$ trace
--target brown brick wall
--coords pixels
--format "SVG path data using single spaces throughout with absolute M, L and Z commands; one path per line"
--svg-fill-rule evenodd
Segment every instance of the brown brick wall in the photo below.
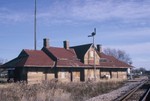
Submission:
M 80 80 L 80 72 L 76 72 L 78 71 L 72 73 L 73 75 L 73 82 L 79 82 Z
M 84 57 L 84 64 L 92 64 L 90 65 L 94 64 L 94 50 L 95 52 L 95 64 L 98 65 L 99 65 L 99 62 L 100 58 L 96 51 L 92 48 L 90 48 L 87 52 Z
M 51 80 L 55 78 L 54 73 L 45 74 L 42 72 L 29 72 L 27 73 L 28 81 L 29 82 L 41 82 L 43 80 L 47 80 L 45 79 L 50 80 Z
M 94 69 L 85 69 L 84 71 L 85 81 L 94 79 Z M 95 71 L 96 75 L 96 79 L 99 79 L 100 77 L 100 73 L 99 69 L 96 69 L 96 73 Z
M 81 75 L 81 71 L 72 71 L 72 73 L 67 71 L 59 71 L 58 74 L 58 80 L 68 82 L 72 81 L 71 80 L 71 78 L 73 82 L 79 82 L 82 74 Z M 28 78 L 28 82 L 41 82 L 43 80 L 51 80 L 55 78 L 55 77 L 54 73 L 51 73 L 45 74 L 42 72 L 28 72 L 27 74 Z M 98 80 L 106 75 L 110 75 L 110 77 L 120 79 L 127 79 L 127 72 L 125 71 L 112 71 L 108 70 L 110 71 L 104 70 L 106 71 L 101 71 L 100 69 L 96 69 L 96 79 Z M 85 81 L 89 80 L 93 80 L 94 78 L 94 69 L 84 69 L 84 79 Z
M 118 73 L 118 77 L 122 79 L 127 79 L 127 72 L 119 71 Z
M 28 72 L 27 76 L 28 78 L 28 82 L 39 82 L 45 79 L 45 75 L 44 77 L 43 72 Z
M 107 75 L 110 75 L 110 72 L 108 71 L 100 71 L 100 75 L 101 77 L 99 78 L 103 78 Z
M 59 71 L 58 74 L 58 80 L 63 81 L 61 82 L 65 81 L 67 82 L 71 81 L 71 74 L 69 72 L 65 71 Z
M 125 71 L 101 71 L 100 73 L 101 77 L 104 77 L 106 75 L 110 75 L 111 78 L 118 78 L 123 79 L 127 79 L 127 72 Z

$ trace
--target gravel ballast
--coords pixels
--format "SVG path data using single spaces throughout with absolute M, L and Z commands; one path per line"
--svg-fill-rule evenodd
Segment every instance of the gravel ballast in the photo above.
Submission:
M 147 77 L 143 77 L 136 79 L 131 81 L 131 80 L 124 84 L 124 86 L 122 86 L 122 87 L 118 89 L 105 94 L 100 95 L 92 98 L 88 100 L 85 101 L 113 101 L 120 96 L 124 94 L 137 85 L 141 83 L 139 82 L 144 79 L 147 79 Z

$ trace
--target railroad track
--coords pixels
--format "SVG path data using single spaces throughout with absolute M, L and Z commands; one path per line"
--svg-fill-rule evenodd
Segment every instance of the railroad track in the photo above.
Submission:
M 141 101 L 150 101 L 150 88 L 149 88 L 140 100 Z
M 130 91 L 116 99 L 113 101 L 150 101 L 150 99 L 147 97 L 150 96 L 149 93 L 150 95 L 150 88 L 149 90 L 150 86 L 149 81 L 147 80 L 143 80 L 145 81 L 141 81 L 141 83 L 139 85 L 132 89 Z

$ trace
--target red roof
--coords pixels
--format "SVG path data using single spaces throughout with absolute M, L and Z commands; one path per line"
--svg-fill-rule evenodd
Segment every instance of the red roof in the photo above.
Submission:
M 25 66 L 30 66 L 30 65 L 34 66 L 32 65 L 39 66 L 53 66 L 54 65 L 54 61 L 50 58 L 48 58 L 50 57 L 46 55 L 43 51 L 39 50 L 25 50 L 25 52 L 29 55 L 26 62 L 25 61 Z
M 4 66 L 13 67 L 26 67 L 24 66 L 29 67 L 34 67 L 32 66 L 37 67 L 53 67 L 54 65 L 54 61 L 52 61 L 52 59 L 47 56 L 43 51 L 39 50 L 23 50 L 18 57 L 5 64 L 4 65 Z
M 69 49 L 54 47 L 48 47 L 50 48 L 46 48 L 57 60 L 56 59 L 57 63 L 56 61 L 56 67 L 79 67 L 86 66 L 81 62 L 80 61 L 77 57 L 75 52 L 74 49 Z
M 117 67 L 122 68 L 127 68 L 132 67 L 132 66 L 119 60 L 112 56 L 107 55 L 103 53 L 100 53 L 100 57 L 101 59 L 105 59 L 107 61 L 101 62 L 100 61 L 100 66 L 106 67 L 110 67 L 119 68 Z
M 109 68 L 124 68 L 133 67 L 129 65 L 121 61 L 120 61 L 114 57 L 112 56 L 105 55 L 104 53 L 100 53 L 97 51 L 98 55 L 99 53 L 100 58 L 101 59 L 108 60 L 104 62 L 105 61 L 101 62 L 100 61 L 100 65 L 95 65 L 99 68 L 104 68 L 102 67 Z M 84 45 L 83 45 L 71 47 L 72 48 L 74 49 L 78 57 L 78 58 L 83 59 L 84 59 L 84 56 L 89 49 L 92 45 L 93 44 L 86 44 Z M 91 64 L 90 66 L 92 66 Z
M 75 53 L 73 49 L 69 49 L 54 47 L 49 47 L 51 48 L 47 48 L 49 52 L 50 52 L 58 59 L 77 59 L 76 53 Z
M 50 48 L 44 48 L 41 50 L 23 50 L 18 57 L 10 61 L 3 65 L 3 66 L 8 67 L 55 67 L 53 66 L 58 67 L 91 67 L 91 65 L 86 65 L 81 62 L 80 61 L 77 57 L 76 53 L 75 53 L 74 49 L 69 49 L 53 47 L 48 47 Z M 112 56 L 105 55 L 104 53 L 100 53 L 98 52 L 100 59 L 103 59 L 107 61 L 100 62 L 100 65 L 97 65 L 97 67 L 102 68 L 126 68 L 133 67 L 119 60 Z
M 84 67 L 85 65 L 79 61 L 77 60 L 58 60 L 57 63 L 57 67 Z

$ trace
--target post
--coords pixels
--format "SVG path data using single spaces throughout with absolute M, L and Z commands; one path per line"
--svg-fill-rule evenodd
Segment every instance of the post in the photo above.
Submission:
M 95 42 L 94 38 L 94 34 L 93 36 L 93 40 L 94 52 L 94 79 L 96 82 L 96 72 L 95 59 L 95 44 L 94 40 Z M 94 32 L 96 36 L 96 28 L 94 28 Z
M 93 42 L 94 54 L 94 65 L 93 63 L 94 71 L 94 79 L 96 82 L 96 72 L 95 59 L 95 46 L 94 37 L 96 34 L 96 28 L 94 28 L 94 32 L 90 33 L 92 34 L 87 37 L 93 37 Z
M 34 19 L 34 50 L 36 50 L 36 0 L 35 1 L 35 6 Z

